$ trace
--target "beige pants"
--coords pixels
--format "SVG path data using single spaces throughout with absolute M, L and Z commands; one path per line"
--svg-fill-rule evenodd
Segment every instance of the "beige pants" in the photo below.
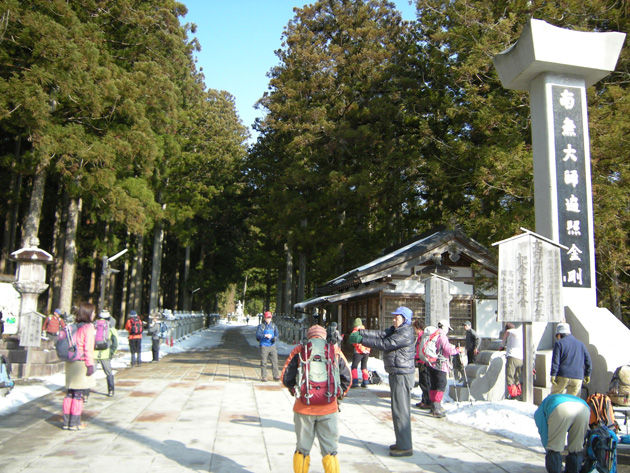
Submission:
M 587 406 L 580 402 L 563 402 L 556 407 L 550 415 L 548 419 L 548 441 L 546 446 L 547 450 L 562 452 L 565 446 L 565 441 L 569 440 L 567 449 L 569 453 L 581 452 L 583 448 L 585 435 L 590 417 L 590 410 Z
M 580 393 L 582 384 L 582 380 L 578 379 L 569 378 L 561 377 L 557 377 L 556 382 L 552 384 L 551 389 L 551 394 L 565 393 L 580 397 Z

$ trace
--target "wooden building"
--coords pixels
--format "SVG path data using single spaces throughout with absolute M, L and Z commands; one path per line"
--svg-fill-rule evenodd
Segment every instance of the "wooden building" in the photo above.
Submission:
M 429 234 L 330 280 L 317 288 L 315 297 L 295 304 L 294 311 L 316 316 L 324 325 L 336 320 L 342 333 L 347 334 L 351 332 L 354 319 L 360 317 L 367 329 L 385 329 L 391 325 L 391 312 L 401 305 L 407 306 L 414 311 L 414 317 L 425 321 L 425 280 L 433 274 L 451 280 L 449 291 L 451 299 L 448 304 L 450 323 L 454 330 L 449 336 L 456 339 L 464 337 L 463 323 L 469 319 L 479 335 L 487 337 L 498 337 L 502 325 L 496 321 L 497 298 L 496 293 L 497 265 L 493 256 L 485 247 L 457 230 L 441 230 Z

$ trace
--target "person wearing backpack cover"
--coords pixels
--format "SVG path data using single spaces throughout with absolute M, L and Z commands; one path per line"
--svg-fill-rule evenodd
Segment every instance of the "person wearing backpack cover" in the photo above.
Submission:
M 534 419 L 540 435 L 542 444 L 546 451 L 545 460 L 545 466 L 548 473 L 562 473 L 562 453 L 565 449 L 565 443 L 568 439 L 565 473 L 579 473 L 583 463 L 583 449 L 590 416 L 590 409 L 586 402 L 576 396 L 569 394 L 549 394 L 534 413 Z
M 261 355 L 261 381 L 266 382 L 267 380 L 266 372 L 268 359 L 271 359 L 273 379 L 277 381 L 281 379 L 280 378 L 278 367 L 278 359 L 276 341 L 279 337 L 279 333 L 276 325 L 272 321 L 272 313 L 269 311 L 264 311 L 264 319 L 262 323 L 258 325 L 256 332 L 256 338 L 259 343 Z
M 369 380 L 369 372 L 367 367 L 370 351 L 371 349 L 359 343 L 353 343 L 353 355 L 351 367 L 352 381 L 351 387 L 354 388 L 359 387 L 359 381 L 358 366 L 361 365 L 361 374 L 362 380 L 361 387 L 367 387 Z M 365 329 L 361 319 L 357 317 L 354 321 L 352 333 Z
M 67 392 L 62 404 L 63 416 L 63 429 L 70 430 L 80 430 L 86 427 L 81 421 L 83 407 L 84 393 L 95 386 L 95 379 L 93 375 L 95 370 L 94 359 L 95 327 L 92 323 L 95 311 L 94 305 L 87 303 L 81 303 L 76 313 L 75 322 L 78 326 L 75 336 L 75 344 L 79 355 L 77 361 L 65 361 L 65 385 Z
M 114 321 L 107 310 L 102 310 L 99 314 L 98 319 L 95 323 L 95 360 L 98 361 L 106 376 L 106 380 L 108 388 L 108 397 L 114 397 L 115 387 L 113 371 L 111 365 L 111 361 L 118 347 L 118 336 Z M 104 341 L 99 340 L 99 333 L 104 333 Z
M 338 428 L 338 420 L 339 402 L 349 389 L 351 376 L 345 357 L 338 346 L 325 341 L 324 350 L 332 350 L 338 369 L 339 378 L 336 392 L 325 402 L 317 404 L 311 402 L 303 396 L 304 381 L 300 379 L 301 369 L 306 364 L 301 362 L 301 357 L 305 351 L 305 347 L 311 342 L 311 347 L 315 344 L 314 339 L 321 339 L 326 340 L 327 334 L 326 329 L 318 325 L 313 325 L 308 329 L 306 342 L 295 347 L 287 359 L 282 371 L 282 382 L 296 398 L 293 406 L 295 429 L 297 440 L 293 460 L 293 473 L 307 473 L 310 465 L 310 452 L 316 434 L 318 439 L 325 473 L 339 473 L 339 461 L 337 456 L 339 435 Z
M 128 333 L 129 347 L 131 355 L 131 367 L 135 365 L 140 366 L 142 361 L 141 358 L 141 346 L 142 340 L 143 324 L 136 311 L 131 309 L 130 316 L 125 325 L 125 329 Z
M 392 312 L 393 320 L 393 325 L 386 330 L 359 330 L 350 334 L 349 339 L 350 343 L 360 343 L 367 347 L 383 351 L 384 355 L 383 360 L 385 370 L 388 374 L 391 398 L 391 409 L 396 443 L 390 446 L 389 454 L 394 457 L 413 456 L 413 447 L 411 431 L 411 417 L 410 413 L 411 391 L 414 387 L 415 373 L 415 349 L 416 335 L 411 325 L 413 313 L 409 308 L 402 306 Z
M 561 393 L 565 392 L 579 397 L 581 391 L 582 383 L 589 384 L 592 367 L 591 357 L 585 345 L 571 334 L 570 325 L 567 323 L 559 323 L 556 328 L 556 339 L 553 348 L 550 374 L 551 376 L 551 394 Z

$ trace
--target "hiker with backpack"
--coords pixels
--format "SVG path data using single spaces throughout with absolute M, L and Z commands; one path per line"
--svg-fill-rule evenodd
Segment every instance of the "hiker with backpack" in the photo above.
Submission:
M 261 355 L 261 381 L 266 383 L 267 379 L 266 371 L 267 369 L 267 363 L 270 358 L 271 359 L 273 379 L 277 381 L 281 379 L 280 378 L 278 367 L 278 358 L 276 342 L 279 338 L 279 334 L 277 326 L 272 321 L 272 313 L 269 311 L 264 311 L 264 321 L 257 327 L 256 334 L 256 338 L 259 343 Z
M 108 397 L 113 397 L 115 389 L 114 376 L 111 365 L 111 361 L 118 347 L 118 334 L 115 327 L 115 323 L 108 310 L 103 310 L 98 314 L 98 319 L 94 322 L 95 330 L 95 358 L 99 363 L 105 374 L 108 390 Z
M 56 342 L 59 332 L 64 328 L 66 324 L 62 318 L 62 310 L 58 308 L 54 310 L 53 314 L 49 315 L 44 321 L 42 328 L 43 335 L 44 335 L 53 342 Z
M 155 312 L 151 317 L 151 320 L 148 331 L 151 336 L 152 344 L 152 362 L 159 362 L 159 352 L 162 334 L 162 323 L 159 319 L 159 313 Z
M 413 313 L 411 309 L 401 305 L 392 313 L 393 319 L 393 325 L 385 331 L 360 329 L 350 334 L 349 339 L 350 343 L 360 343 L 367 347 L 383 351 L 384 355 L 383 359 L 385 371 L 388 373 L 391 398 L 391 408 L 396 442 L 390 446 L 389 455 L 396 457 L 413 456 L 413 447 L 411 431 L 411 416 L 410 412 L 411 392 L 414 386 L 415 372 L 415 333 L 411 325 Z
M 369 380 L 369 372 L 367 366 L 370 353 L 370 349 L 360 343 L 353 343 L 353 355 L 351 367 L 352 383 L 351 387 L 355 388 L 359 387 L 359 376 L 358 371 L 359 363 L 361 366 L 361 376 L 362 380 L 361 387 L 367 387 Z M 357 317 L 354 321 L 352 333 L 365 329 L 361 319 Z
M 585 345 L 571 334 L 570 324 L 566 323 L 559 323 L 556 328 L 556 340 L 553 347 L 550 376 L 551 374 L 551 393 L 553 394 L 566 392 L 575 396 L 579 396 L 581 391 L 582 383 L 589 384 L 592 367 L 591 357 Z
M 447 386 L 448 374 L 451 368 L 450 357 L 459 353 L 460 348 L 455 346 L 450 343 L 447 336 L 448 332 L 451 328 L 449 324 L 448 320 L 440 320 L 437 327 L 429 326 L 425 327 L 421 341 L 420 356 L 428 366 L 430 385 L 429 397 L 431 406 L 431 414 L 435 417 L 442 418 L 446 415 L 442 405 L 443 396 Z
M 131 366 L 140 366 L 142 361 L 141 358 L 141 348 L 143 328 L 143 323 L 135 310 L 130 310 L 130 316 L 125 325 L 125 329 L 128 333 L 129 348 L 131 355 Z
M 85 393 L 95 386 L 95 379 L 93 375 L 95 370 L 94 359 L 95 329 L 92 323 L 95 311 L 94 305 L 87 303 L 81 303 L 78 308 L 73 327 L 66 327 L 67 333 L 71 334 L 70 350 L 72 353 L 71 357 L 66 351 L 65 372 L 65 385 L 67 393 L 63 401 L 63 429 L 70 430 L 80 430 L 86 427 L 81 421 Z M 58 343 L 57 348 L 58 355 L 60 352 Z
M 293 406 L 295 429 L 297 440 L 293 460 L 293 473 L 307 473 L 310 465 L 310 452 L 316 435 L 318 439 L 325 473 L 339 473 L 338 446 L 338 420 L 339 402 L 348 391 L 350 383 L 350 372 L 345 357 L 338 346 L 326 341 L 327 335 L 326 329 L 318 325 L 312 325 L 307 332 L 307 340 L 293 349 L 286 362 L 282 371 L 282 383 L 296 399 Z
M 585 401 L 578 397 L 570 394 L 552 394 L 546 397 L 535 412 L 534 419 L 540 435 L 542 444 L 546 451 L 545 460 L 545 466 L 548 473 L 580 473 L 584 458 L 583 453 L 584 441 L 588 426 L 591 410 Z M 565 470 L 562 469 L 562 453 L 565 449 L 565 442 L 568 451 Z

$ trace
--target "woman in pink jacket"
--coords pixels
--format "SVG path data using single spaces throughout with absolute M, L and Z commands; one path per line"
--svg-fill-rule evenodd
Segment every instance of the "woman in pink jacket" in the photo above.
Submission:
M 86 391 L 95 386 L 95 380 L 93 375 L 95 370 L 94 361 L 94 351 L 95 329 L 92 323 L 95 311 L 94 305 L 87 303 L 82 303 L 79 308 L 74 321 L 78 326 L 75 337 L 77 350 L 80 355 L 78 361 L 65 361 L 65 369 L 67 394 L 63 401 L 63 429 L 72 430 L 80 430 L 85 428 L 85 424 L 81 423 L 81 418 Z
M 447 320 L 441 320 L 438 324 L 438 329 L 440 333 L 437 339 L 436 345 L 438 356 L 438 361 L 433 365 L 428 366 L 430 381 L 430 386 L 429 397 L 431 404 L 431 412 L 434 417 L 445 417 L 445 412 L 441 404 L 447 384 L 447 378 L 450 367 L 450 356 L 458 353 L 458 349 L 448 341 L 447 334 L 450 326 Z

